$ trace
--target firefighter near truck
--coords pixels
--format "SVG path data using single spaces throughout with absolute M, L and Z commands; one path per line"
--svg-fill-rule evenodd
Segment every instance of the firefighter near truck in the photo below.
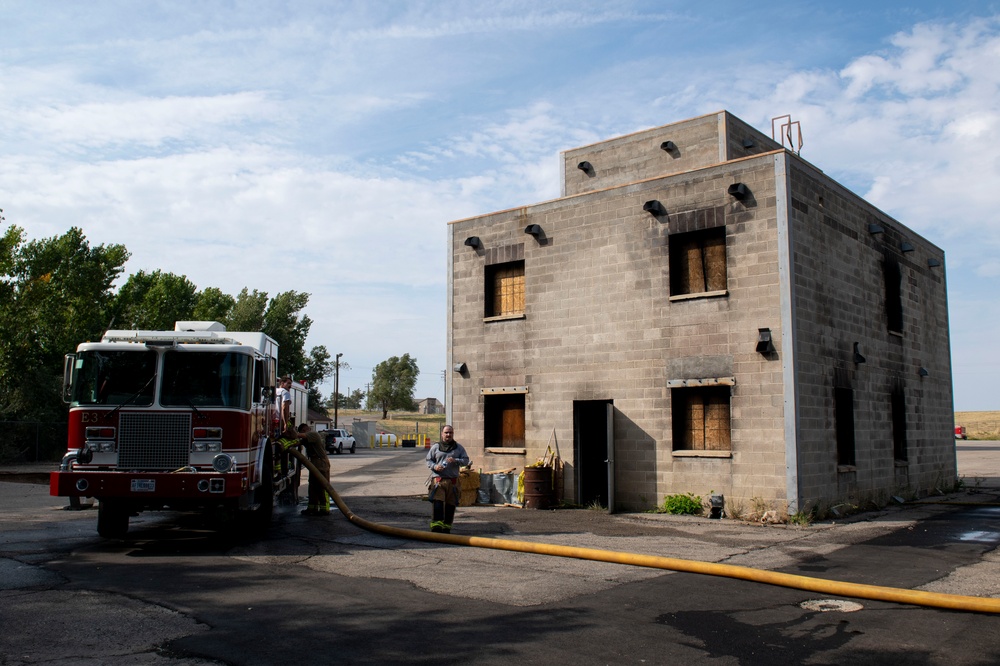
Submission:
M 278 344 L 262 332 L 229 332 L 218 322 L 177 322 L 174 331 L 108 330 L 99 342 L 83 343 L 65 359 L 63 393 L 68 406 L 68 448 L 58 471 L 50 473 L 50 495 L 68 497 L 77 504 L 84 497 L 98 500 L 97 533 L 106 538 L 119 538 L 127 534 L 130 517 L 143 511 L 162 510 L 216 512 L 253 531 L 261 532 L 269 526 L 275 504 L 296 501 L 300 469 L 298 461 L 284 450 L 275 404 Z

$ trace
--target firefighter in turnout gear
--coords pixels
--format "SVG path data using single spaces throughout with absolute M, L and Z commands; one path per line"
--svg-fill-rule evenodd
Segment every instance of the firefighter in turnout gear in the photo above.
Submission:
M 291 463 L 288 451 L 291 447 L 298 446 L 300 443 L 293 428 L 289 428 L 282 432 L 280 436 L 276 441 L 276 454 L 274 458 L 274 472 L 276 476 L 280 476 L 284 474 L 285 470 Z
M 432 474 L 429 487 L 429 499 L 433 504 L 431 527 L 432 532 L 451 533 L 456 508 L 459 502 L 460 491 L 458 484 L 461 468 L 471 463 L 463 446 L 454 440 L 453 427 L 445 424 L 441 431 L 440 440 L 432 445 L 426 456 L 426 463 Z
M 298 438 L 304 441 L 309 460 L 319 471 L 322 477 L 329 483 L 330 469 L 330 463 L 321 436 L 310 428 L 308 424 L 302 423 L 298 428 Z M 302 511 L 302 515 L 313 516 L 330 516 L 330 498 L 321 479 L 310 471 L 308 489 L 308 508 Z

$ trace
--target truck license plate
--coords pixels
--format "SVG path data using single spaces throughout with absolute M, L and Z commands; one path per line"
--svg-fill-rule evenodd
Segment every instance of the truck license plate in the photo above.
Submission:
M 131 479 L 131 492 L 155 492 L 155 480 L 151 479 Z

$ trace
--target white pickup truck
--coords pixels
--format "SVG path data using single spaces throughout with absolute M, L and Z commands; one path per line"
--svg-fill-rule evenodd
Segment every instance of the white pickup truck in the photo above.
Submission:
M 325 431 L 325 446 L 328 453 L 335 453 L 340 454 L 344 452 L 345 448 L 349 450 L 353 455 L 356 451 L 356 442 L 354 437 L 348 433 L 346 429 L 333 428 Z

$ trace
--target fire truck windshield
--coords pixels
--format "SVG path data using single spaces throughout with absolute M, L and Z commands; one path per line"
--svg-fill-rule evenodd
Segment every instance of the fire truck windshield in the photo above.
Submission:
M 72 401 L 82 405 L 125 405 L 149 406 L 153 403 L 154 384 L 150 379 L 156 374 L 156 353 L 150 350 L 136 351 L 93 351 L 78 352 L 75 364 Z
M 252 359 L 248 355 L 231 352 L 218 352 L 183 350 L 165 351 L 163 362 L 163 378 L 159 404 L 166 406 L 213 407 L 228 407 L 249 410 L 251 405 L 252 383 Z

